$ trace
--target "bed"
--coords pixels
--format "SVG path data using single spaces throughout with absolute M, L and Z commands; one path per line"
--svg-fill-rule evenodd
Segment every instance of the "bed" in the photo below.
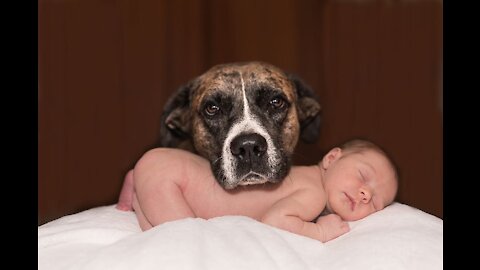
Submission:
M 361 220 L 350 222 L 351 231 L 331 241 L 324 243 L 269 226 L 247 217 L 237 216 L 225 216 L 208 220 L 192 218 L 165 223 L 142 233 L 134 213 L 117 210 L 114 205 L 100 206 L 55 220 L 38 227 L 38 269 L 214 269 L 342 269 L 387 269 L 391 270 L 400 269 L 443 269 L 443 220 L 413 207 L 396 202 L 381 211 L 375 213 Z

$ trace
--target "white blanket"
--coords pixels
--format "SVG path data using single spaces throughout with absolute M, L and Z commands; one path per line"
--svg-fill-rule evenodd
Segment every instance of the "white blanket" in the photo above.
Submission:
M 141 232 L 134 213 L 116 210 L 113 205 L 99 207 L 58 219 L 38 227 L 38 269 L 109 269 L 223 269 L 276 269 L 353 269 L 357 270 L 366 269 L 405 269 L 414 270 L 443 269 L 443 220 L 404 204 L 395 203 L 390 206 L 361 220 L 350 223 L 351 231 L 331 241 L 324 243 L 268 226 L 247 217 L 235 216 L 226 216 L 207 220 L 192 218 L 162 224 L 145 232 Z

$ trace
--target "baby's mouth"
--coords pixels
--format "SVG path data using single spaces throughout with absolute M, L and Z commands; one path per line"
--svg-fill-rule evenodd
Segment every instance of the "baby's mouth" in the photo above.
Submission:
M 345 192 L 346 197 L 350 200 L 350 205 L 351 211 L 354 211 L 355 207 L 355 203 L 352 197 L 351 197 L 346 193 Z

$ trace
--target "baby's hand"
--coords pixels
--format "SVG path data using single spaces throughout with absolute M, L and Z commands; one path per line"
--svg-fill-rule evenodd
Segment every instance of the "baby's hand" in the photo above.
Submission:
M 341 217 L 336 214 L 330 214 L 323 216 L 319 217 L 317 221 L 316 220 L 316 224 L 320 226 L 320 230 L 323 232 L 324 240 L 321 242 L 326 242 L 346 233 L 350 230 L 348 223 L 341 218 Z

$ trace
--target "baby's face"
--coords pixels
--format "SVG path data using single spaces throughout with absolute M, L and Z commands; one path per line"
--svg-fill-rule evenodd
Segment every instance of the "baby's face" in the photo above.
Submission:
M 326 169 L 324 177 L 324 187 L 327 194 L 327 209 L 341 216 L 344 220 L 351 221 L 360 219 L 382 209 L 394 200 L 397 189 L 397 184 L 394 171 L 388 160 L 382 155 L 372 150 L 368 150 L 360 153 L 348 153 L 340 154 Z

